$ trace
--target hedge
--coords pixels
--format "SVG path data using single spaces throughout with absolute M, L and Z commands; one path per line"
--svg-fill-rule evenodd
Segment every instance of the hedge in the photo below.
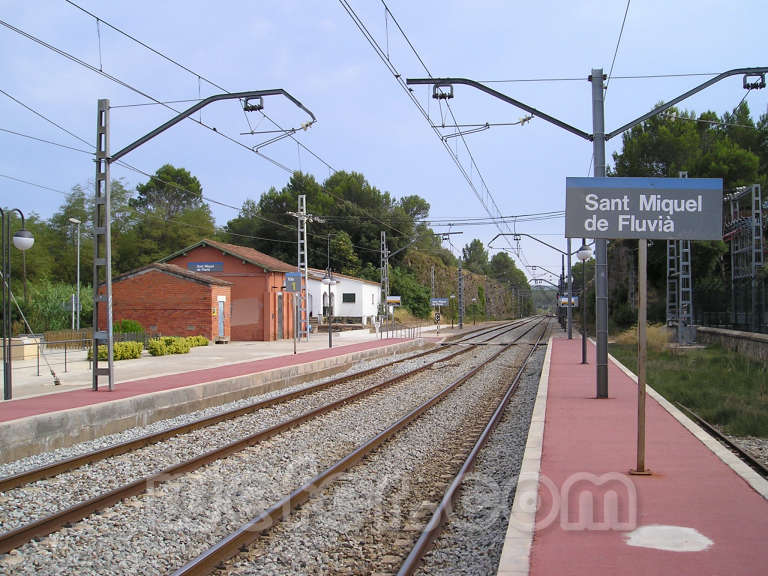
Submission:
M 135 342 L 130 341 L 126 342 L 115 342 L 113 345 L 113 360 L 135 359 L 140 357 L 143 350 L 143 344 L 140 342 Z M 108 358 L 108 350 L 106 345 L 98 345 L 98 359 L 105 362 Z M 89 349 L 88 354 L 88 360 L 92 360 L 92 349 Z
M 199 335 L 191 337 L 160 337 L 149 340 L 147 347 L 151 355 L 156 356 L 171 354 L 183 354 L 188 353 L 193 346 L 208 346 L 208 340 L 203 336 Z

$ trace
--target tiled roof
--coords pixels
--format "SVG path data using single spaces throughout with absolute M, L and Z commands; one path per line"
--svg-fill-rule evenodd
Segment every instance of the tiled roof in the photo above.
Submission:
M 153 270 L 157 270 L 191 280 L 210 285 L 231 286 L 232 283 L 221 279 L 198 272 L 191 271 L 176 265 L 162 262 L 155 262 L 112 278 L 114 283 L 129 278 L 134 277 Z
M 194 244 L 161 259 L 161 262 L 166 262 L 189 252 L 195 248 L 205 245 L 212 247 L 232 256 L 238 258 L 269 271 L 282 272 L 289 272 L 296 271 L 296 266 L 288 264 L 278 259 L 265 254 L 252 248 L 230 244 L 208 239 L 204 239 Z

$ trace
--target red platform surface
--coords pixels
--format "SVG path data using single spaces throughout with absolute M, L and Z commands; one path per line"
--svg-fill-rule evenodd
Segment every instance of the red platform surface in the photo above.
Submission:
M 530 573 L 536 576 L 633 574 L 707 575 L 768 574 L 768 502 L 651 397 L 647 398 L 647 433 L 646 466 L 654 473 L 650 476 L 630 476 L 627 472 L 636 465 L 636 427 L 637 385 L 613 363 L 609 361 L 609 399 L 595 399 L 594 347 L 590 345 L 589 365 L 581 365 L 581 340 L 552 339 L 551 366 L 539 489 L 540 501 L 531 557 Z M 617 520 L 630 523 L 630 508 L 635 507 L 637 526 L 667 525 L 693 528 L 714 543 L 707 550 L 682 552 L 630 546 L 627 542 L 630 526 L 579 528 L 578 507 L 595 501 L 593 521 L 605 520 L 604 499 L 608 487 L 618 495 Z M 596 478 L 611 473 L 610 480 L 600 486 Z M 636 504 L 632 504 L 631 486 L 636 490 Z M 569 512 L 565 519 L 560 515 L 564 507 Z
M 103 384 L 97 393 L 90 389 L 81 389 L 7 401 L 0 403 L 0 422 L 8 421 L 35 415 L 92 405 L 140 395 L 246 375 L 294 365 L 302 364 L 351 353 L 363 351 L 404 341 L 404 339 L 387 339 L 370 341 L 303 352 L 295 355 L 291 354 L 179 373 L 118 383 L 110 393 Z

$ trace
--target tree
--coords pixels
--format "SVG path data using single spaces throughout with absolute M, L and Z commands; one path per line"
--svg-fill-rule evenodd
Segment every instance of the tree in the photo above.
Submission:
M 689 177 L 722 177 L 725 192 L 737 186 L 755 183 L 766 184 L 768 163 L 768 119 L 764 114 L 757 124 L 751 119 L 747 102 L 742 102 L 735 110 L 720 117 L 710 110 L 698 116 L 693 112 L 681 112 L 673 108 L 666 114 L 649 119 L 623 135 L 622 150 L 613 154 L 615 166 L 610 175 L 678 177 L 678 171 L 687 171 Z M 692 250 L 694 301 L 702 302 L 710 311 L 726 311 L 730 301 L 726 288 L 730 282 L 727 260 L 728 246 L 723 242 L 693 242 Z M 660 321 L 664 320 L 666 293 L 666 241 L 651 243 L 648 254 L 649 320 Z M 634 243 L 618 241 L 609 244 L 609 269 L 616 272 L 609 275 L 609 297 L 612 302 L 623 302 L 628 291 L 629 266 L 634 266 Z M 633 323 L 635 315 L 625 306 L 618 304 L 611 309 L 612 319 L 619 324 Z
M 122 256 L 129 256 L 120 262 L 121 266 L 130 262 L 130 267 L 140 266 L 159 259 L 213 234 L 215 227 L 209 206 L 203 201 L 202 188 L 198 180 L 185 169 L 166 164 L 159 169 L 149 181 L 136 187 L 137 196 L 129 201 L 129 205 L 135 212 L 136 225 L 125 236 L 128 243 Z
M 488 254 L 484 247 L 482 242 L 478 239 L 473 239 L 470 244 L 464 247 L 462 251 L 464 264 L 465 268 L 477 274 L 486 274 L 488 270 Z

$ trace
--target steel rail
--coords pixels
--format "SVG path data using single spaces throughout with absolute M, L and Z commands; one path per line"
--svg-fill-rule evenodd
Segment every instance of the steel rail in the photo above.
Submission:
M 722 443 L 738 457 L 765 479 L 768 479 L 768 469 L 761 463 L 755 459 L 753 455 L 741 447 L 705 420 L 698 414 L 689 408 L 679 402 L 675 402 L 686 414 L 715 438 Z
M 195 470 L 205 465 L 247 448 L 316 417 L 418 374 L 436 364 L 450 360 L 469 351 L 473 347 L 466 347 L 402 374 L 395 376 L 338 400 L 311 410 L 300 415 L 200 455 L 124 485 L 105 493 L 52 514 L 0 535 L 0 555 L 26 543 L 35 538 L 46 536 L 64 525 L 81 520 L 90 514 L 113 505 L 122 500 L 145 492 L 149 486 L 157 486 L 181 474 Z
M 475 367 L 371 439 L 363 443 L 324 471 L 271 506 L 186 564 L 173 572 L 171 576 L 195 576 L 208 575 L 223 562 L 232 558 L 277 523 L 289 515 L 299 506 L 321 491 L 337 479 L 339 475 L 358 463 L 366 456 L 444 398 L 458 387 L 478 373 L 482 369 L 512 347 L 516 342 L 512 342 L 495 353 L 481 364 Z M 533 329 L 535 325 L 519 336 L 516 340 L 522 337 Z
M 269 399 L 190 422 L 161 431 L 147 434 L 134 439 L 58 461 L 0 479 L 0 492 L 4 492 L 96 462 L 143 448 L 179 435 L 184 434 L 285 402 L 359 378 L 364 377 L 382 369 L 404 362 L 442 351 L 445 347 L 435 348 L 377 366 L 359 371 L 295 391 L 284 393 Z M 480 333 L 466 337 L 473 338 L 500 329 L 498 326 L 490 330 L 483 328 L 474 331 Z M 513 323 L 511 330 L 523 323 Z M 447 344 L 447 346 L 456 345 L 461 341 Z
M 474 468 L 477 457 L 495 428 L 502 417 L 510 399 L 515 392 L 532 356 L 549 328 L 549 323 L 546 323 L 543 331 L 527 355 L 487 424 L 475 443 L 464 463 L 446 490 L 440 503 L 434 512 L 408 556 L 399 569 L 397 576 L 409 576 L 415 572 L 421 561 L 441 532 L 444 525 L 448 520 L 452 511 L 461 486 L 465 478 Z

